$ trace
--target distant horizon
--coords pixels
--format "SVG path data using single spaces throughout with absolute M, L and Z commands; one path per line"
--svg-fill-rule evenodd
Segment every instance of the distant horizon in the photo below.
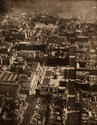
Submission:
M 29 14 L 33 12 L 39 11 L 41 13 L 48 12 L 52 15 L 56 15 L 59 14 L 64 17 L 73 17 L 75 18 L 79 16 L 79 15 L 83 18 L 95 20 L 97 20 L 97 0 L 53 0 L 55 1 L 49 0 L 10 0 L 8 1 L 4 0 L 0 0 L 0 6 L 3 10 L 3 8 L 5 9 L 9 9 L 14 8 L 14 11 L 18 11 L 19 8 L 21 12 L 25 12 Z M 2 1 L 6 1 L 7 2 L 2 2 Z M 13 10 L 12 13 L 14 13 Z

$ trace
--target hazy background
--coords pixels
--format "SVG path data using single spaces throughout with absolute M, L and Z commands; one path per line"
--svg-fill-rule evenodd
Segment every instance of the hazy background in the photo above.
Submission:
M 96 20 L 97 18 L 97 0 L 0 0 L 0 11 L 4 9 L 6 10 L 5 12 L 10 9 L 13 8 L 14 8 L 14 11 L 21 11 L 21 13 L 24 12 L 28 13 L 32 13 L 34 11 L 38 11 L 42 13 L 45 11 L 48 11 L 50 14 L 55 15 L 59 15 L 63 17 L 78 17 L 79 19 L 79 14 L 81 18 L 85 18 L 91 20 Z

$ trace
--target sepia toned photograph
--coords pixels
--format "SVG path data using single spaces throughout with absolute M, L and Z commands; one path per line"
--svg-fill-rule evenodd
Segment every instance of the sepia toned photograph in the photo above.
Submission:
M 97 0 L 0 0 L 0 125 L 97 125 Z

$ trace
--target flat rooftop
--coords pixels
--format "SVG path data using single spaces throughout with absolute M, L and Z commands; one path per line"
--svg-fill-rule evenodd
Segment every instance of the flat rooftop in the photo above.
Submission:
M 0 84 L 7 84 L 16 85 L 17 78 L 18 78 L 17 74 L 10 72 L 6 71 L 2 71 L 1 73 L 0 71 Z

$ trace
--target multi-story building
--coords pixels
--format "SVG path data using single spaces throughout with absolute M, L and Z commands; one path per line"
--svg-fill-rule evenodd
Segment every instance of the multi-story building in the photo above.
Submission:
M 17 74 L 6 71 L 1 71 L 0 76 L 0 94 L 7 95 L 5 96 L 12 97 L 16 97 L 19 93 L 21 89 L 21 86 L 19 82 L 19 76 L 18 78 Z

